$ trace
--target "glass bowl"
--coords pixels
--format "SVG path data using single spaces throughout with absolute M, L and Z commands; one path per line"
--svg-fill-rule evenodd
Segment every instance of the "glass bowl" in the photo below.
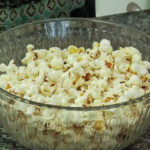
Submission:
M 112 105 L 97 107 L 68 107 L 48 105 L 21 98 L 9 93 L 1 88 L 0 91 L 0 122 L 6 130 L 9 133 L 22 145 L 33 150 L 98 150 L 120 150 L 126 147 L 133 142 L 147 130 L 150 120 L 150 94 L 145 95 L 136 99 L 130 101 Z M 116 24 L 90 19 L 71 19 L 57 19 L 41 21 L 24 25 L 21 26 L 8 31 L 0 35 L 0 63 L 7 63 L 13 58 L 18 66 L 21 64 L 21 59 L 25 56 L 27 43 L 35 45 L 35 48 L 47 48 L 55 46 L 62 48 L 65 48 L 70 45 L 84 46 L 85 48 L 91 47 L 94 41 L 99 41 L 104 38 L 110 40 L 114 49 L 126 46 L 133 46 L 140 50 L 144 60 L 150 60 L 150 44 L 149 46 L 150 37 L 143 33 L 134 29 Z

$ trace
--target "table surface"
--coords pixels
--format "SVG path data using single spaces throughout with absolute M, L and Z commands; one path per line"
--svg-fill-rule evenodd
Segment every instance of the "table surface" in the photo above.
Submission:
M 122 14 L 114 15 L 110 16 L 106 16 L 98 18 L 98 19 L 102 20 L 109 21 L 121 24 L 130 26 L 138 29 L 144 32 L 145 32 L 150 35 L 150 10 L 146 10 L 144 11 L 134 12 Z M 27 150 L 27 149 L 19 145 L 12 137 L 5 133 L 4 129 L 0 126 L 0 150 Z M 149 130 L 140 138 L 133 144 L 131 145 L 127 148 L 124 150 L 150 150 L 150 127 Z

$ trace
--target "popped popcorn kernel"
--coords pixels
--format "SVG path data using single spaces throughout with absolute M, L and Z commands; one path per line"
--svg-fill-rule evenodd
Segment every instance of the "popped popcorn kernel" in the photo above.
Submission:
M 82 106 L 82 107 L 103 105 L 114 104 L 133 99 L 143 95 L 150 91 L 150 82 L 149 84 L 150 76 L 148 70 L 150 67 L 150 62 L 146 61 L 142 61 L 141 54 L 139 50 L 133 47 L 122 47 L 118 50 L 114 51 L 109 40 L 103 39 L 99 42 L 94 42 L 92 48 L 85 49 L 84 47 L 77 47 L 73 45 L 70 46 L 66 49 L 62 50 L 57 47 L 52 47 L 48 50 L 44 49 L 34 50 L 34 46 L 30 43 L 27 47 L 28 51 L 26 55 L 22 60 L 23 66 L 17 67 L 13 59 L 8 65 L 0 64 L 0 70 L 2 73 L 0 76 L 0 87 L 6 90 L 19 96 L 43 103 L 48 103 L 57 105 L 74 106 Z
M 93 48 L 99 48 L 100 47 L 100 43 L 96 42 L 93 43 Z
M 83 60 L 82 57 L 78 57 L 80 58 L 77 58 L 77 62 L 81 62 Z
M 131 66 L 131 70 L 139 75 L 141 75 L 148 74 L 148 70 L 147 69 L 144 65 L 136 63 L 133 63 Z
M 28 46 L 27 44 L 27 49 L 30 53 L 34 48 L 34 45 L 30 44 Z
M 0 65 L 0 72 L 6 72 L 6 68 L 7 69 L 5 64 L 3 63 L 1 64 Z
M 69 53 L 72 54 L 77 54 L 83 52 L 85 52 L 85 48 L 83 47 L 78 48 L 75 46 L 69 46 L 68 49 Z
M 110 41 L 106 39 L 102 39 L 104 40 L 101 40 L 100 45 L 100 50 L 104 51 L 104 52 L 108 53 L 112 52 L 113 49 L 112 48 Z
M 59 58 L 56 57 L 52 59 L 50 65 L 51 63 L 51 66 L 53 69 L 58 70 L 62 69 L 63 65 L 63 60 L 60 58 Z

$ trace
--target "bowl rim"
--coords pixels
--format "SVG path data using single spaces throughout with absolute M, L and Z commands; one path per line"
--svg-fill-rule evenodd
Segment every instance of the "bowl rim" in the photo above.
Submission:
M 118 103 L 114 104 L 111 104 L 103 106 L 85 107 L 79 107 L 61 106 L 57 105 L 45 104 L 39 102 L 33 101 L 32 100 L 23 98 L 8 92 L 5 90 L 1 88 L 0 89 L 0 97 L 3 96 L 10 100 L 21 102 L 28 104 L 30 104 L 39 107 L 43 107 L 57 109 L 61 110 L 62 109 L 76 111 L 88 111 L 101 110 L 105 110 L 122 107 L 133 104 L 143 101 L 146 101 L 146 103 L 150 103 L 150 91 L 149 93 L 132 100 Z M 73 17 L 75 18 L 64 18 L 48 19 L 37 21 L 32 22 L 20 25 L 16 27 L 10 29 L 0 34 L 0 37 L 2 37 L 6 34 L 12 31 L 14 31 L 21 28 L 31 25 L 35 24 L 44 23 L 55 21 L 55 22 L 60 21 L 88 21 L 97 23 L 108 24 L 112 25 L 116 27 L 119 27 L 132 30 L 135 32 L 137 32 L 142 35 L 149 39 L 150 39 L 150 36 L 147 34 L 134 28 L 124 25 L 112 22 L 100 20 L 99 18 L 79 18 Z M 0 100 L 5 101 L 2 97 Z

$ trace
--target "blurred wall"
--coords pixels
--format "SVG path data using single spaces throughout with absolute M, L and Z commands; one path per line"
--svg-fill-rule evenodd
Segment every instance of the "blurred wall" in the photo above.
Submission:
M 127 12 L 127 7 L 129 3 L 134 2 L 142 9 L 150 9 L 150 0 L 96 0 L 96 15 L 97 17 L 107 15 L 120 13 Z

